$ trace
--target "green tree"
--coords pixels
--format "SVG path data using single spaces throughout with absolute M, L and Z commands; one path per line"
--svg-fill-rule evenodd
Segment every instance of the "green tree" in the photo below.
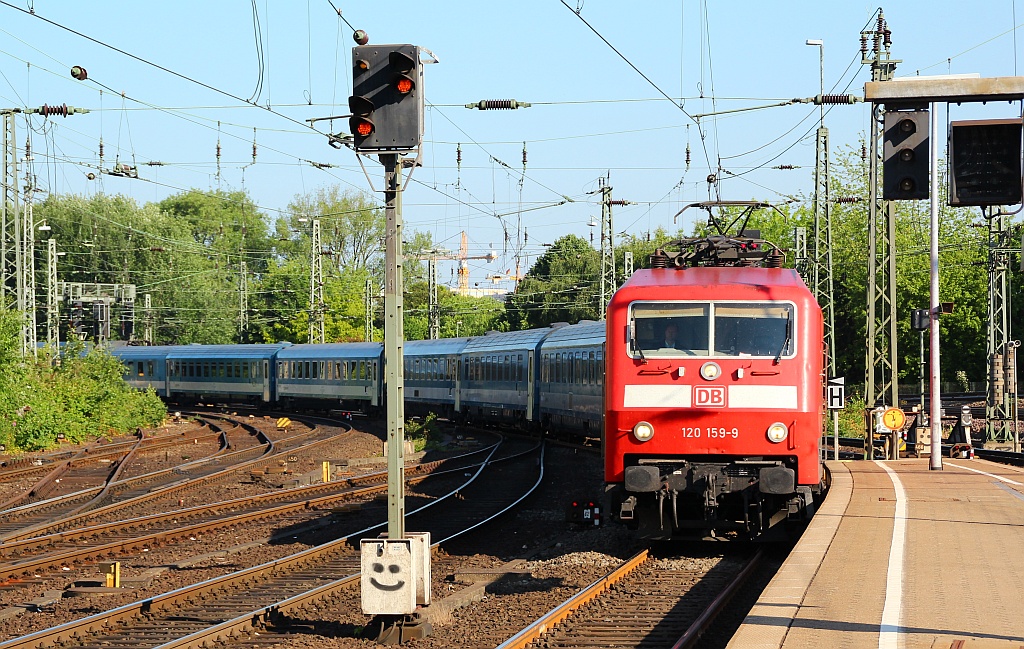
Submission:
M 592 248 L 586 240 L 575 235 L 567 235 L 556 240 L 549 250 L 537 260 L 517 287 L 514 293 L 508 296 L 503 324 L 511 330 L 546 327 L 552 323 L 561 321 L 575 323 L 583 319 L 598 319 L 600 315 L 598 303 L 600 296 L 594 285 L 600 269 L 599 253 Z

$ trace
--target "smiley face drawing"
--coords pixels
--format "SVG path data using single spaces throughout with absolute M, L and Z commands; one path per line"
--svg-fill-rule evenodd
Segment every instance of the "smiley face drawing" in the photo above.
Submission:
M 369 582 L 376 588 L 388 592 L 398 591 L 405 586 L 405 581 L 401 580 L 394 584 L 390 585 L 386 585 L 380 582 L 375 576 L 371 576 Z M 384 564 L 375 561 L 372 565 L 373 572 L 381 576 L 385 575 L 385 568 Z M 401 572 L 402 568 L 398 565 L 394 564 L 389 564 L 386 568 L 386 572 L 396 575 Z

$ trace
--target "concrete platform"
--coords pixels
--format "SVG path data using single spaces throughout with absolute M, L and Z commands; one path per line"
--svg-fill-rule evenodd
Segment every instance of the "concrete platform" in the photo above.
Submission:
M 827 462 L 832 478 L 832 490 L 785 564 L 763 593 L 728 647 L 739 649 L 784 647 L 788 649 L 866 647 L 947 649 L 1024 648 L 1024 470 L 979 460 L 943 460 L 943 471 L 930 471 L 927 458 L 895 461 Z

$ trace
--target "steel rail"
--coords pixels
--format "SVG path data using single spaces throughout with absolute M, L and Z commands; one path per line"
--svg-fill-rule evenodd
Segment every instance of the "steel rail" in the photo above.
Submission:
M 151 616 L 164 607 L 172 606 L 178 602 L 191 601 L 206 595 L 220 594 L 227 588 L 241 588 L 270 573 L 280 573 L 301 568 L 317 561 L 325 562 L 332 556 L 349 552 L 352 539 L 368 535 L 388 523 L 384 522 L 331 542 L 279 559 L 142 600 L 0 643 L 0 649 L 23 649 L 67 645 L 88 635 L 108 629 L 142 615 Z M 212 635 L 221 638 L 226 638 L 251 628 L 267 615 L 286 612 L 308 604 L 311 598 L 324 598 L 354 582 L 360 576 L 356 573 L 312 589 L 276 603 L 245 612 L 200 631 L 158 646 L 158 649 L 189 647 L 197 649 L 209 645 Z M 467 481 L 439 499 L 452 498 L 482 474 L 478 471 Z M 500 445 L 496 445 L 488 457 L 489 462 Z M 489 521 L 502 514 L 503 510 L 488 517 Z M 425 509 L 424 507 L 408 513 L 413 514 Z M 536 489 L 537 481 L 531 489 Z
M 546 633 L 551 628 L 563 621 L 581 607 L 590 602 L 603 593 L 614 584 L 630 574 L 648 559 L 648 550 L 644 549 L 625 562 L 606 576 L 599 579 L 539 618 L 534 622 L 500 645 L 495 649 L 523 649 Z
M 237 464 L 202 475 L 182 479 L 148 491 L 137 496 L 67 517 L 23 527 L 15 531 L 0 535 L 0 544 L 41 536 L 49 532 L 57 532 L 69 529 L 88 518 L 109 514 L 118 510 L 197 488 L 202 485 L 222 479 L 233 473 L 258 468 L 274 460 L 274 443 L 255 427 L 247 426 L 259 434 L 265 441 L 265 445 L 246 448 L 214 457 L 205 458 L 177 466 L 126 479 L 112 485 L 121 492 L 147 484 L 164 476 L 183 473 L 210 463 L 232 462 L 238 460 Z M 305 444 L 301 449 L 306 450 L 337 441 L 340 437 L 350 434 L 350 429 L 337 435 Z M 280 440 L 276 443 L 299 440 L 319 433 L 318 429 L 312 426 L 310 431 Z M 102 489 L 97 487 L 67 496 L 68 497 L 88 495 Z M 32 511 L 31 506 L 25 506 L 4 513 Z M 40 509 L 44 504 L 51 506 L 61 499 L 39 502 Z M 244 459 L 258 452 L 259 457 L 250 460 Z
M 120 530 L 136 527 L 150 528 L 161 522 L 245 505 L 251 507 L 265 501 L 292 499 L 292 502 L 212 519 L 91 546 L 78 545 L 68 550 L 33 558 L 19 559 L 0 564 L 0 580 L 15 578 L 69 565 L 75 565 L 92 558 L 115 555 L 172 542 L 179 538 L 255 521 L 283 516 L 297 511 L 321 509 L 341 501 L 373 495 L 387 490 L 387 471 L 360 476 L 358 480 L 347 480 L 296 488 L 282 492 L 274 492 L 254 497 L 245 497 L 192 508 L 98 525 L 82 529 L 72 534 L 60 533 L 44 537 L 33 537 L 7 547 L 0 545 L 0 550 L 23 553 L 34 544 L 81 543 L 81 539 L 106 537 Z M 412 485 L 441 474 L 435 470 L 456 457 L 407 467 L 406 471 L 415 474 L 405 481 Z M 309 494 L 334 489 L 336 493 L 310 498 Z M 379 484 L 355 486 L 373 479 Z M 454 470 L 464 471 L 464 466 Z M 425 508 L 438 501 L 431 501 Z
M 689 649 L 696 646 L 698 641 L 717 615 L 721 613 L 740 587 L 746 583 L 754 571 L 760 565 L 765 552 L 760 548 L 743 569 L 730 583 L 726 588 L 722 590 L 679 639 L 672 645 L 671 649 Z

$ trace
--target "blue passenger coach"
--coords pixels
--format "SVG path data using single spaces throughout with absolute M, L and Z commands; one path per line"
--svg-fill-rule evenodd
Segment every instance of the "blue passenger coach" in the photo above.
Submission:
M 550 328 L 511 332 L 489 332 L 483 336 L 471 338 L 462 352 L 462 368 L 460 413 L 472 421 L 495 420 L 510 424 L 536 421 L 538 403 L 535 391 L 536 377 L 536 357 L 541 341 L 551 332 Z
M 276 392 L 278 401 L 283 405 L 327 408 L 339 406 L 368 412 L 383 406 L 383 346 L 379 343 L 330 343 L 326 344 L 296 344 L 281 349 L 276 356 Z
M 604 357 L 606 333 L 606 323 L 585 321 L 578 324 L 557 326 L 543 341 L 540 348 L 540 367 L 538 384 L 539 400 L 543 426 L 547 429 L 555 427 L 581 428 L 596 435 L 602 430 L 604 414 Z
M 271 370 L 275 355 L 290 343 L 275 344 L 223 345 L 189 345 L 173 347 L 167 354 L 167 396 L 172 399 L 200 401 L 213 398 L 235 401 L 247 401 L 255 403 L 271 403 L 275 396 L 274 375 Z
M 451 418 L 461 407 L 460 390 L 461 386 L 460 365 L 460 357 L 468 342 L 468 338 L 408 341 L 403 346 L 405 404 L 407 413 L 424 415 L 431 411 L 442 417 Z
M 152 387 L 160 397 L 167 397 L 167 365 L 166 358 L 168 353 L 176 347 L 169 346 L 132 346 L 124 345 L 109 349 L 111 354 L 122 361 L 125 367 L 124 379 L 127 384 L 134 388 L 142 390 Z

